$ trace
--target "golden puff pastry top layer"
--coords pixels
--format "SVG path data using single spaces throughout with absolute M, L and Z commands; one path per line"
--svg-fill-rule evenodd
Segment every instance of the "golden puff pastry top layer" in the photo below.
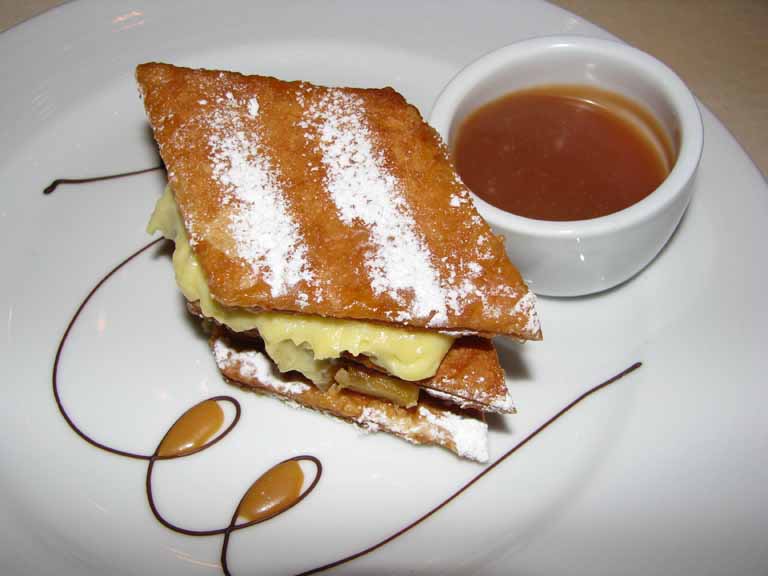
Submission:
M 530 340 L 541 338 L 534 297 L 504 251 L 503 243 L 476 212 L 468 191 L 455 173 L 439 136 L 399 94 L 391 89 L 332 88 L 230 72 L 188 69 L 152 62 L 137 67 L 138 84 L 193 250 L 205 273 L 213 297 L 226 306 L 278 310 L 391 323 L 433 329 L 510 335 Z

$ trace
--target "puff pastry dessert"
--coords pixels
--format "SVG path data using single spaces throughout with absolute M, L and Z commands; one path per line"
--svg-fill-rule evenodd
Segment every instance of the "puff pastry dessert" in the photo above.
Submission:
M 136 68 L 138 86 L 168 174 L 169 187 L 158 202 L 148 228 L 176 242 L 173 260 L 177 280 L 192 312 L 214 326 L 210 343 L 218 366 L 226 379 L 374 429 L 387 431 L 417 444 L 438 444 L 464 457 L 482 461 L 487 457 L 483 412 L 514 412 L 492 337 L 500 334 L 528 341 L 542 338 L 534 298 L 505 253 L 502 242 L 476 212 L 468 191 L 455 173 L 439 136 L 395 90 L 386 89 L 333 88 L 224 71 L 196 70 L 149 62 Z

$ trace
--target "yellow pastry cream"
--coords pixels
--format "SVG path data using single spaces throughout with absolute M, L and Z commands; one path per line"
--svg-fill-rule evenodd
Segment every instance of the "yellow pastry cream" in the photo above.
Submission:
M 224 306 L 211 297 L 203 271 L 191 249 L 183 223 L 171 189 L 167 187 L 164 194 L 158 201 L 147 227 L 149 233 L 160 231 L 163 236 L 174 241 L 173 264 L 177 282 L 187 300 L 198 303 L 204 316 L 211 318 L 237 332 L 256 329 L 265 343 L 265 349 L 281 372 L 296 370 L 323 389 L 327 389 L 333 379 L 334 372 L 333 361 L 346 353 L 365 356 L 373 363 L 401 380 L 416 381 L 433 376 L 455 339 L 447 335 L 357 320 L 327 318 L 319 316 L 269 311 L 259 312 Z M 377 388 L 375 379 L 369 379 L 357 386 L 353 383 L 360 380 L 345 373 L 339 385 L 382 397 L 413 398 L 411 393 L 401 394 L 384 391 L 381 386 Z

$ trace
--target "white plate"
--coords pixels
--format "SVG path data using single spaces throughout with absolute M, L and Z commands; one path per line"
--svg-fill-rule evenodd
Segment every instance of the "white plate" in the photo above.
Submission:
M 144 489 L 147 462 L 109 454 L 86 443 L 67 426 L 54 401 L 51 378 L 57 345 L 81 301 L 108 271 L 148 241 L 143 226 L 164 181 L 158 172 L 86 185 L 65 185 L 46 197 L 41 190 L 55 178 L 99 175 L 152 166 L 157 160 L 132 77 L 134 65 L 148 59 L 341 84 L 396 87 L 427 115 L 433 99 L 456 70 L 482 53 L 527 36 L 565 32 L 607 36 L 604 32 L 550 5 L 540 3 L 342 2 L 122 2 L 115 0 L 67 5 L 0 35 L 2 93 L 0 153 L 0 239 L 2 250 L 0 381 L 4 391 L 0 419 L 0 563 L 7 574 L 143 574 L 219 573 L 223 536 L 190 537 L 167 529 L 152 516 Z M 768 440 L 765 336 L 768 284 L 764 252 L 768 212 L 767 183 L 725 129 L 704 110 L 706 145 L 694 200 L 675 237 L 660 257 L 634 280 L 606 294 L 575 300 L 541 300 L 545 342 L 501 350 L 520 414 L 494 422 L 490 454 L 496 460 L 575 397 L 638 360 L 643 368 L 590 397 L 424 522 L 371 553 L 335 568 L 333 573 L 752 574 L 768 572 Z M 172 522 L 191 529 L 225 528 L 245 489 L 268 467 L 292 455 L 314 454 L 325 470 L 315 490 L 296 507 L 265 523 L 232 533 L 227 556 L 232 573 L 298 573 L 372 547 L 427 512 L 485 469 L 435 448 L 418 448 L 234 389 L 221 382 L 202 338 L 183 312 L 166 253 L 151 248 L 110 278 L 83 309 L 62 351 L 58 374 L 62 401 L 78 426 L 103 444 L 149 455 L 172 422 L 195 402 L 223 393 L 239 399 L 243 418 L 224 440 L 195 456 L 157 464 L 152 478 L 158 508 Z

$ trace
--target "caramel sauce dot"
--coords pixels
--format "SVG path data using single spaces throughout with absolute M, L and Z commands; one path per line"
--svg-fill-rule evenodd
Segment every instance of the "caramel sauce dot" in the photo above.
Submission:
M 261 476 L 253 483 L 243 498 L 238 509 L 238 516 L 249 522 L 262 520 L 275 515 L 291 506 L 299 499 L 304 479 L 304 475 L 300 464 L 295 460 L 289 460 L 276 465 Z
M 179 418 L 164 437 L 158 449 L 158 455 L 162 457 L 181 456 L 200 448 L 206 444 L 220 429 L 224 421 L 224 413 L 218 402 L 214 400 L 207 400 L 192 407 Z

